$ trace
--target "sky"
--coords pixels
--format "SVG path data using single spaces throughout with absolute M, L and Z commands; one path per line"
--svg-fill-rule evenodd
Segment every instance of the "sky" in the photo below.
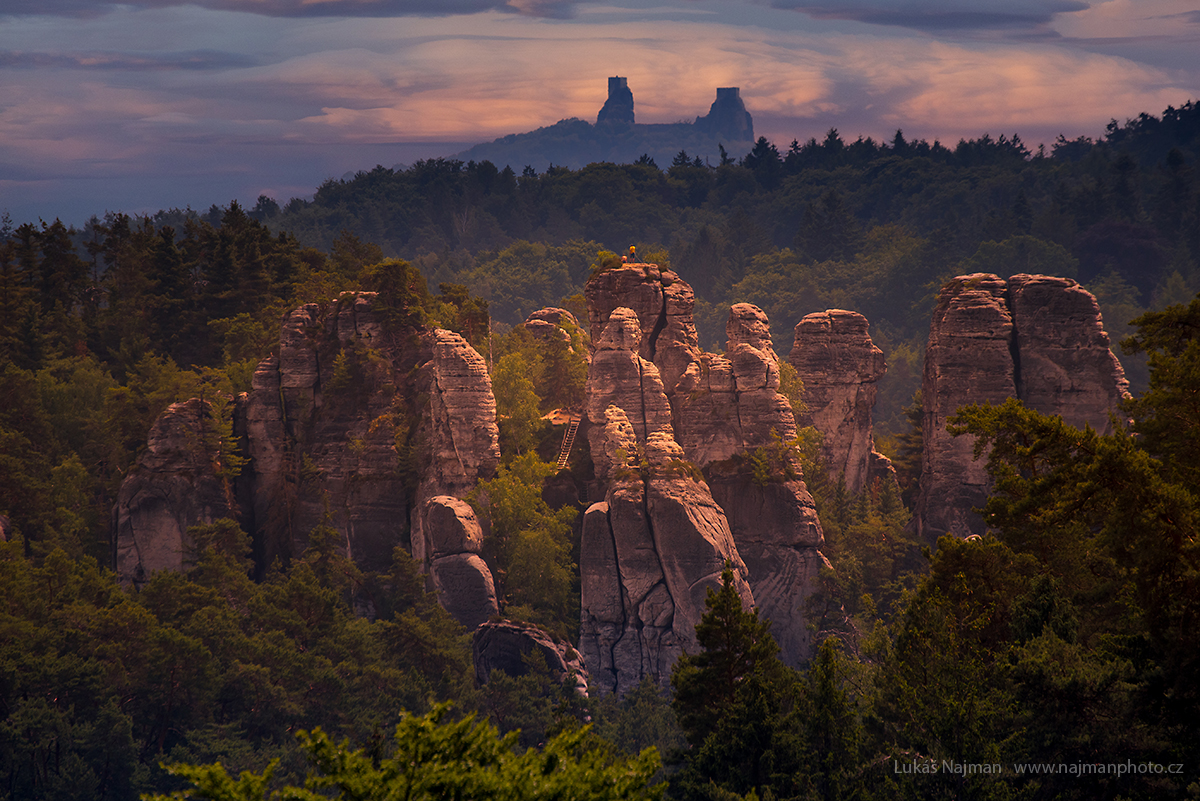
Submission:
M 250 208 L 261 194 L 281 202 L 311 195 L 323 181 L 353 172 L 453 154 L 479 142 L 577 117 L 592 121 L 606 98 L 608 76 L 627 76 L 639 122 L 676 122 L 707 113 L 718 86 L 738 86 L 759 134 L 784 147 L 837 128 L 844 138 L 907 136 L 954 145 L 960 138 L 1017 133 L 1028 145 L 1052 144 L 1057 135 L 1101 137 L 1106 124 L 1200 98 L 1200 0 L 614 0 L 128 0 L 0 0 L 0 208 L 14 223 L 61 220 L 75 226 L 111 210 L 141 215 L 165 208 L 205 209 L 235 200 Z

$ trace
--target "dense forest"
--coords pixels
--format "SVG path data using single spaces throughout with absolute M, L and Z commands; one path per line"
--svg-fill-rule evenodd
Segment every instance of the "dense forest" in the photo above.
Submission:
M 652 163 L 524 172 L 440 159 L 323 184 L 312 199 L 130 217 L 113 213 L 75 230 L 55 220 L 0 224 L 0 758 L 0 793 L 9 798 L 131 798 L 199 786 L 208 798 L 256 798 L 314 773 L 305 797 L 384 797 L 548 797 L 795 798 L 1185 798 L 1200 795 L 1200 703 L 1197 656 L 1200 408 L 1200 107 L 1193 102 L 1032 153 L 1016 135 L 957 143 L 845 141 L 836 133 L 781 149 L 762 138 L 742 161 L 700 165 L 683 151 L 665 171 Z M 719 352 L 729 303 L 751 301 L 769 313 L 778 351 L 790 349 L 792 327 L 806 313 L 839 306 L 865 313 L 890 365 L 877 412 L 881 446 L 909 476 L 920 439 L 914 404 L 933 297 L 947 278 L 966 272 L 1040 272 L 1077 278 L 1096 295 L 1134 383 L 1128 428 L 1101 437 L 1011 404 L 962 410 L 956 424 L 988 446 L 996 492 L 985 510 L 994 533 L 982 541 L 913 542 L 904 497 L 888 491 L 849 497 L 804 454 L 832 565 L 813 610 L 826 640 L 802 670 L 780 663 L 769 630 L 725 582 L 697 631 L 703 650 L 677 663 L 669 698 L 647 685 L 621 699 L 580 699 L 538 667 L 475 686 L 469 637 L 428 594 L 414 562 L 399 548 L 390 572 L 363 576 L 318 528 L 303 555 L 253 581 L 248 536 L 228 520 L 194 530 L 191 570 L 154 576 L 136 592 L 114 580 L 110 509 L 157 416 L 169 403 L 197 396 L 226 401 L 246 388 L 288 308 L 368 285 L 389 257 L 415 267 L 409 309 L 422 320 L 456 330 L 493 352 L 504 461 L 484 512 L 553 557 L 552 582 L 509 580 L 507 608 L 567 632 L 578 619 L 575 509 L 550 509 L 540 494 L 554 433 L 538 416 L 582 389 L 579 370 L 525 340 L 516 324 L 543 305 L 573 307 L 600 251 L 635 247 L 643 259 L 669 265 L 694 286 L 703 346 Z M 400 756 L 427 743 L 438 750 L 415 785 Z M 355 594 L 369 584 L 377 601 L 370 617 L 355 613 Z M 217 771 L 165 766 L 219 762 L 242 782 Z

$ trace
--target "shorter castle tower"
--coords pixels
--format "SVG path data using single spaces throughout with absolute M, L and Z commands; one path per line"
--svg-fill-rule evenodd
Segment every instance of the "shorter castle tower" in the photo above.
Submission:
M 740 96 L 740 88 L 736 87 L 717 88 L 717 96 L 711 107 L 708 115 L 696 119 L 695 126 L 713 136 L 739 141 L 754 141 L 752 118 Z

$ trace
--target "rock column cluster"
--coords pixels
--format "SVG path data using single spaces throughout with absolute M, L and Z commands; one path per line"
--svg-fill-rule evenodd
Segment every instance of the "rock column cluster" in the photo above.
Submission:
M 920 494 L 917 500 L 915 526 L 929 540 L 946 533 L 962 537 L 986 532 L 984 521 L 973 509 L 983 506 L 989 491 L 985 458 L 974 459 L 974 439 L 968 436 L 952 437 L 946 430 L 946 420 L 966 404 L 999 403 L 1013 396 L 1038 412 L 1061 416 L 1069 424 L 1110 431 L 1110 415 L 1129 391 L 1122 367 L 1111 351 L 1096 299 L 1072 279 L 1020 274 L 1005 281 L 994 274 L 975 274 L 956 277 L 940 291 L 933 315 L 922 386 L 924 446 Z
M 155 569 L 182 569 L 186 527 L 224 517 L 234 518 L 251 534 L 259 567 L 299 557 L 317 525 L 329 525 L 341 534 L 343 551 L 363 570 L 387 570 L 397 545 L 412 551 L 453 616 L 472 627 L 496 613 L 492 577 L 478 554 L 482 534 L 469 506 L 458 499 L 495 473 L 500 458 L 494 399 L 485 362 L 461 336 L 445 330 L 414 328 L 389 332 L 378 322 L 375 293 L 346 293 L 331 303 L 305 305 L 290 312 L 282 322 L 279 353 L 262 361 L 254 373 L 251 391 L 237 399 L 233 422 L 249 460 L 235 481 L 220 478 L 205 444 L 203 406 L 198 399 L 171 407 L 155 424 L 146 454 L 123 484 L 116 510 L 117 570 L 125 581 L 138 581 Z
M 815 590 L 823 537 L 813 504 L 796 466 L 783 444 L 795 437 L 795 421 L 786 398 L 779 393 L 779 362 L 771 344 L 767 317 L 757 307 L 742 303 L 732 308 L 727 329 L 729 343 L 726 356 L 701 352 L 691 314 L 695 299 L 690 286 L 673 273 L 648 264 L 627 264 L 599 273 L 585 287 L 594 350 L 587 388 L 588 437 L 596 470 L 595 492 L 605 498 L 586 510 L 581 554 L 582 618 L 581 644 L 595 689 L 624 693 L 648 675 L 664 682 L 680 649 L 694 647 L 694 627 L 703 613 L 706 591 L 717 586 L 724 563 L 734 567 L 738 589 L 746 605 L 756 605 L 771 622 L 785 659 L 795 664 L 807 659 L 811 646 L 803 611 L 804 602 Z M 757 484 L 747 466 L 750 454 L 778 460 L 777 476 Z

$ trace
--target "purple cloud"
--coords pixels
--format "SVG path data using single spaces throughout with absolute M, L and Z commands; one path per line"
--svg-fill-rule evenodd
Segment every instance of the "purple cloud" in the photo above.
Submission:
M 159 71 L 172 70 L 205 70 L 235 68 L 252 66 L 257 62 L 243 55 L 214 51 L 194 51 L 148 55 L 103 51 L 64 53 L 54 53 L 0 50 L 0 68 L 32 69 L 55 68 L 94 70 Z
M 1035 32 L 1047 34 L 1046 28 L 1055 14 L 1086 10 L 1090 5 L 1079 0 L 1019 0 L 1012 2 L 997 2 L 993 0 L 973 0 L 969 2 L 902 2 L 895 0 L 850 0 L 846 3 L 835 0 L 772 0 L 772 7 L 798 11 L 818 19 L 837 19 L 933 32 L 974 31 L 978 30 Z
M 190 5 L 213 10 L 241 12 L 273 17 L 358 17 L 445 16 L 476 13 L 493 10 L 537 17 L 565 18 L 571 16 L 577 0 L 318 0 L 263 0 L 250 4 L 240 0 L 123 0 L 120 5 L 146 9 Z M 8 0 L 0 15 L 34 15 L 88 17 L 98 16 L 119 3 L 112 0 Z

